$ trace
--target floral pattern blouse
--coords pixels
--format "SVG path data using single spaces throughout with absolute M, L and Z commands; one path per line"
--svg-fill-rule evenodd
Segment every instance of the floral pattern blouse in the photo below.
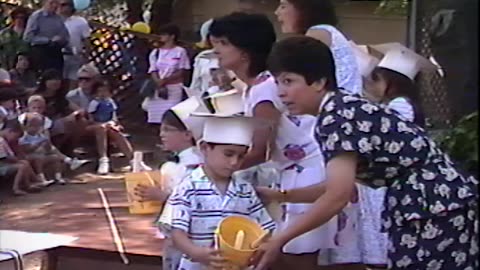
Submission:
M 433 218 L 443 213 L 463 208 L 475 201 L 478 197 L 477 185 L 478 181 L 473 177 L 461 171 L 455 163 L 445 154 L 437 146 L 426 134 L 425 130 L 410 122 L 402 120 L 390 109 L 375 105 L 362 98 L 337 92 L 326 97 L 319 114 L 315 134 L 317 140 L 321 146 L 327 163 L 338 155 L 347 152 L 355 152 L 359 160 L 357 167 L 357 179 L 372 187 L 388 186 L 387 199 L 388 204 L 386 214 L 393 218 L 398 226 L 411 220 Z

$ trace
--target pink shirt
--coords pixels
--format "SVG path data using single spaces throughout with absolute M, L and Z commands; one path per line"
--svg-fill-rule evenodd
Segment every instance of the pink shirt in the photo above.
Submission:
M 152 51 L 149 56 L 149 62 L 150 64 L 148 72 L 149 73 L 157 72 L 161 79 L 171 76 L 175 72 L 179 70 L 190 70 L 190 61 L 187 52 L 184 48 L 178 46 L 170 49 L 165 49 L 159 48 Z

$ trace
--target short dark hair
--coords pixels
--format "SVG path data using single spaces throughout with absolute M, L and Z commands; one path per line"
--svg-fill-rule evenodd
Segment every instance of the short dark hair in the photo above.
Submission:
M 335 72 L 335 65 L 332 53 L 329 47 L 322 42 L 313 38 L 304 36 L 298 36 L 285 39 L 279 42 L 274 46 L 269 58 L 268 64 L 270 72 L 276 76 L 283 72 L 292 72 L 303 76 L 309 85 L 322 79 L 327 79 L 326 88 L 330 91 L 336 91 L 338 87 Z
M 286 0 L 293 5 L 298 12 L 298 19 L 297 26 L 301 31 L 305 32 L 312 26 L 324 24 L 328 25 L 337 26 L 338 24 L 338 19 L 336 13 L 334 4 L 329 0 Z
M 19 15 L 24 15 L 25 22 L 27 20 L 30 14 L 30 11 L 26 8 L 20 6 L 18 7 L 17 7 L 11 11 L 10 16 L 12 19 L 16 19 Z
M 102 76 L 102 77 L 94 79 L 94 80 L 91 87 L 91 95 L 96 95 L 98 91 L 101 87 L 107 87 L 111 90 L 109 91 L 113 91 L 114 85 L 113 81 L 110 77 L 104 76 Z
M 178 26 L 172 23 L 169 23 L 162 26 L 161 25 L 157 31 L 158 36 L 159 35 L 173 35 L 176 42 L 180 39 L 181 33 L 181 32 Z
M 187 131 L 188 129 L 178 116 L 170 109 L 171 110 L 167 110 L 163 116 L 162 121 L 162 123 L 167 125 L 172 126 L 176 128 L 181 131 Z
M 251 64 L 248 71 L 250 76 L 256 76 L 261 72 L 266 70 L 266 62 L 273 45 L 276 40 L 276 36 L 274 28 L 269 19 L 264 14 L 250 14 L 239 12 L 235 12 L 225 16 L 215 19 L 210 28 L 210 35 L 218 38 L 225 37 L 236 47 L 244 51 L 249 55 Z

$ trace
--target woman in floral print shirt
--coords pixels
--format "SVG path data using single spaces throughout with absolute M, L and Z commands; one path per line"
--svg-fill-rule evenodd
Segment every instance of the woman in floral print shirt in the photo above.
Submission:
M 291 239 L 323 224 L 340 211 L 348 202 L 356 179 L 372 187 L 388 186 L 383 226 L 390 236 L 389 269 L 409 269 L 413 270 L 436 269 L 459 269 L 472 270 L 478 267 L 478 251 L 477 180 L 464 172 L 442 152 L 426 134 L 424 130 L 413 123 L 402 120 L 390 109 L 377 106 L 363 99 L 338 92 L 334 72 L 334 63 L 328 47 L 322 43 L 307 37 L 294 37 L 281 42 L 274 48 L 270 58 L 270 69 L 277 79 L 281 99 L 293 114 L 310 114 L 319 116 L 314 134 L 322 148 L 327 164 L 327 180 L 325 184 L 279 193 L 266 190 L 258 190 L 265 196 L 271 198 L 281 198 L 286 201 L 316 200 L 313 208 L 288 228 L 272 238 L 263 248 L 264 254 L 256 269 L 265 269 L 275 258 L 282 246 Z

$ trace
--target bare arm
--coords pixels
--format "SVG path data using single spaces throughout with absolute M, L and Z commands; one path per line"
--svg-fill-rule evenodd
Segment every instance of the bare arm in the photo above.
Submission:
M 225 260 L 221 257 L 219 251 L 212 248 L 198 246 L 193 243 L 189 238 L 187 233 L 179 229 L 172 229 L 172 239 L 174 244 L 176 248 L 189 257 L 195 262 L 198 262 L 206 266 L 211 267 L 215 269 L 223 269 Z
M 253 113 L 255 118 L 259 119 L 268 123 L 269 124 L 263 125 L 256 129 L 254 134 L 252 147 L 250 151 L 247 155 L 242 166 L 243 169 L 249 168 L 267 161 L 267 156 L 268 150 L 272 144 L 275 140 L 277 127 L 281 114 L 274 106 L 270 101 L 263 101 L 256 105 Z
M 172 232 L 172 239 L 174 244 L 178 250 L 190 257 L 195 257 L 195 253 L 198 248 L 189 238 L 187 233 L 179 229 L 173 229 Z
M 332 38 L 331 33 L 325 30 L 321 29 L 312 29 L 307 31 L 306 35 L 310 37 L 314 38 L 320 41 L 321 41 L 328 46 L 331 47 L 332 43 Z

